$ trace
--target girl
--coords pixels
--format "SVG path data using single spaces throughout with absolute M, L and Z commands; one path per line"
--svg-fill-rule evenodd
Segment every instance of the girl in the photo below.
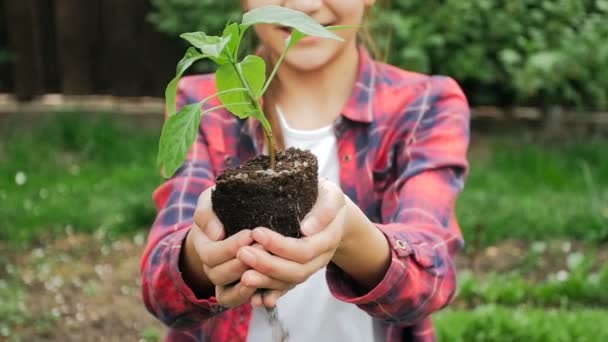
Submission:
M 204 116 L 196 141 L 180 171 L 153 193 L 159 210 L 142 261 L 143 293 L 147 309 L 170 327 L 168 341 L 272 341 L 272 333 L 263 308 L 277 306 L 280 320 L 285 324 L 292 341 L 435 341 L 435 334 L 429 315 L 449 304 L 455 292 L 454 254 L 464 245 L 454 212 L 456 197 L 462 189 L 468 168 L 469 108 L 465 97 L 453 79 L 412 73 L 372 60 L 364 48 L 358 45 L 356 30 L 339 31 L 344 43 L 314 38 L 303 39 L 288 55 L 264 104 L 282 148 L 293 146 L 309 149 L 318 156 L 321 176 L 318 200 L 301 224 L 303 239 L 286 238 L 264 227 L 243 231 L 226 239 L 222 224 L 211 209 L 210 194 L 217 173 L 264 151 L 263 133 L 259 121 L 241 120 L 222 110 Z M 244 10 L 267 5 L 280 5 L 306 13 L 323 25 L 359 25 L 375 0 L 243 0 Z M 213 74 L 184 78 L 179 87 L 179 107 L 216 93 Z M 269 65 L 277 60 L 289 31 L 273 25 L 260 25 L 255 29 Z M 262 296 L 257 289 L 268 289 Z

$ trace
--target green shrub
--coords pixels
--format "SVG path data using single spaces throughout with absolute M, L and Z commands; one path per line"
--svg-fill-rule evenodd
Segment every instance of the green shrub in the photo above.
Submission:
M 156 25 L 157 29 L 162 32 L 177 36 L 181 33 L 198 30 L 208 32 L 211 34 L 220 34 L 227 19 L 240 17 L 241 12 L 238 1 L 232 0 L 223 1 L 209 0 L 151 0 L 155 10 L 148 17 L 151 22 Z
M 372 28 L 378 33 L 374 35 L 381 47 L 388 47 L 390 62 L 409 70 L 450 75 L 459 80 L 473 104 L 532 105 L 547 107 L 555 105 L 597 109 L 608 109 L 608 46 L 605 42 L 608 32 L 608 0 L 556 0 L 548 1 L 526 0 L 518 1 L 474 0 L 467 1 L 455 0 L 432 1 L 402 0 L 386 1 L 389 5 L 379 9 L 374 17 Z M 225 19 L 239 16 L 239 0 L 153 0 L 154 9 L 149 18 L 160 31 L 176 36 L 181 32 L 197 30 L 220 33 Z
M 9 50 L 0 48 L 0 65 L 9 62 L 12 58 L 12 56 Z
M 466 86 L 468 95 L 474 103 L 495 104 L 532 104 L 546 106 L 555 104 L 604 108 L 608 105 L 608 45 L 604 43 L 608 33 L 608 0 L 563 0 L 541 1 L 532 0 L 510 1 L 487 0 L 424 2 L 413 0 L 393 1 L 391 10 L 380 13 L 377 27 L 392 27 L 391 56 L 390 61 L 409 69 L 447 74 L 455 77 Z M 387 35 L 378 35 L 386 43 Z

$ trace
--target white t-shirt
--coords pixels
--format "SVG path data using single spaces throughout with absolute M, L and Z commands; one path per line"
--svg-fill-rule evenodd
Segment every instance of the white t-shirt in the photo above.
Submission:
M 323 342 L 327 341 L 372 342 L 379 342 L 385 340 L 383 328 L 381 324 L 355 305 L 340 301 L 331 295 L 325 277 L 325 267 L 279 299 L 277 304 L 278 316 L 289 333 L 289 342 Z M 288 126 L 281 109 L 277 108 L 286 147 L 296 147 L 302 149 L 307 149 L 317 156 L 319 165 L 319 175 L 339 185 L 339 163 L 336 138 L 332 125 L 313 130 L 296 130 Z M 248 335 L 248 342 L 273 342 L 273 330 L 267 319 L 265 308 L 254 308 L 250 323 Z

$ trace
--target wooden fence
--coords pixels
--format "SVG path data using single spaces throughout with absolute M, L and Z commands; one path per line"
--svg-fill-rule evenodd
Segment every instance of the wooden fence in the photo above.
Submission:
M 174 72 L 176 63 L 180 58 L 184 50 L 179 41 L 156 31 L 146 18 L 151 9 L 150 0 L 0 0 L 0 51 L 8 48 L 13 57 L 11 62 L 0 64 L 0 93 L 14 93 L 19 100 L 28 100 L 45 93 L 82 94 L 107 94 L 119 96 L 159 96 Z

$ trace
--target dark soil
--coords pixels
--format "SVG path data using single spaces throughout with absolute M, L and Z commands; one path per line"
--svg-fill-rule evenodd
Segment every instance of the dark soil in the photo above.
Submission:
M 261 155 L 247 161 L 238 167 L 226 170 L 217 177 L 215 189 L 212 194 L 213 209 L 223 223 L 227 236 L 232 235 L 243 229 L 252 229 L 258 227 L 267 227 L 285 236 L 300 237 L 300 222 L 313 206 L 317 198 L 318 190 L 318 165 L 316 157 L 311 152 L 290 148 L 285 151 L 277 153 L 276 166 L 274 170 L 269 169 L 269 156 Z

